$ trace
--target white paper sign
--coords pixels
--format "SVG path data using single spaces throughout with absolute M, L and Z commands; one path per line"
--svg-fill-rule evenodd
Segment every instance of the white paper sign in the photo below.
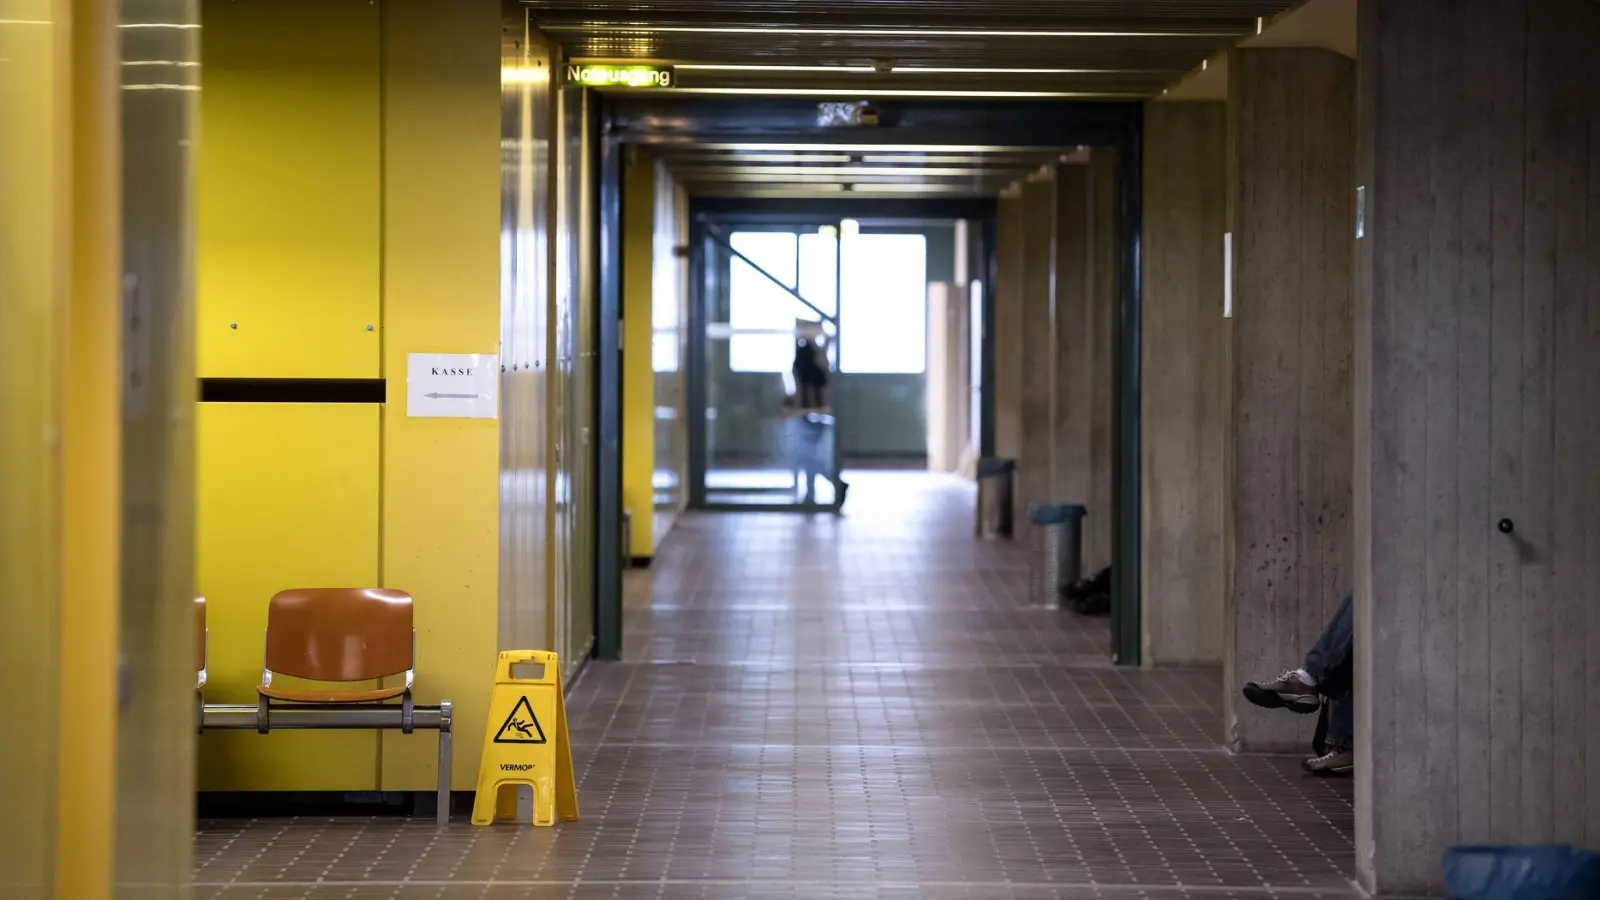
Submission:
M 408 354 L 407 415 L 411 417 L 496 418 L 498 409 L 499 364 L 497 354 Z

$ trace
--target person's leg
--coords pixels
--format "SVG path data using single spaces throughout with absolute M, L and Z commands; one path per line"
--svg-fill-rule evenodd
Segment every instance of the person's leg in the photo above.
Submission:
M 1335 670 L 1348 665 L 1353 643 L 1353 595 L 1347 595 L 1305 658 L 1302 673 L 1309 674 L 1312 685 L 1326 681 Z
M 1311 714 L 1319 711 L 1321 703 L 1318 687 L 1349 668 L 1353 641 L 1353 597 L 1347 595 L 1306 657 L 1304 668 L 1287 671 L 1274 680 L 1265 683 L 1248 682 L 1242 692 L 1252 704 L 1266 708 L 1287 708 L 1299 714 Z M 1336 686 L 1331 689 L 1338 692 L 1341 688 Z
M 800 426 L 803 437 L 803 459 L 806 483 L 804 502 L 808 507 L 816 504 L 816 486 L 819 475 L 826 477 L 827 468 L 822 464 L 820 449 L 822 443 L 821 426 L 808 416 L 800 419 Z
M 1353 692 L 1348 685 L 1333 699 L 1326 737 L 1326 754 L 1305 760 L 1303 765 L 1307 772 L 1318 775 L 1350 775 L 1354 768 Z

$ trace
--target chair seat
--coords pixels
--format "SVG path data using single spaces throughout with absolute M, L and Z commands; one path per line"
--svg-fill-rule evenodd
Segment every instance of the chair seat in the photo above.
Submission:
M 405 694 L 407 689 L 404 685 L 360 691 L 319 690 L 294 690 L 282 689 L 270 686 L 258 687 L 260 695 L 276 700 L 298 703 L 319 704 L 351 704 L 379 702 L 396 698 Z

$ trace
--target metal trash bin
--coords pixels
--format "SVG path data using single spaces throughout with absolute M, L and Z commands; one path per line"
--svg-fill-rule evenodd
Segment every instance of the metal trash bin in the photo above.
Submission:
M 1600 854 L 1579 850 L 1563 845 L 1536 846 L 1457 846 L 1446 850 L 1443 869 L 1444 895 L 1451 900 L 1577 900 L 1600 897 Z
M 1013 520 L 1015 460 L 986 457 L 979 460 L 977 475 L 978 500 L 975 533 L 979 538 L 986 540 L 1010 539 L 1013 535 Z
M 1082 521 L 1087 512 L 1086 507 L 1074 504 L 1031 505 L 1029 516 L 1037 544 L 1030 558 L 1030 599 L 1034 604 L 1052 607 L 1060 607 L 1064 591 L 1081 577 L 1081 553 Z

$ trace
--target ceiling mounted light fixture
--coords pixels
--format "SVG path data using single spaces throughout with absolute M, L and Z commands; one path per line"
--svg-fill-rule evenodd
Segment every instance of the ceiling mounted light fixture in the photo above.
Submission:
M 742 96 L 778 96 L 802 98 L 833 98 L 866 94 L 875 97 L 956 98 L 1035 99 L 1109 99 L 1144 100 L 1150 95 L 1142 92 L 982 90 L 920 90 L 861 88 L 813 89 L 779 88 L 732 88 L 691 87 L 673 89 L 676 94 L 692 94 Z M 618 88 L 625 92 L 631 89 Z
M 671 26 L 640 24 L 593 23 L 589 24 L 544 24 L 539 27 L 545 32 L 587 32 L 603 34 L 693 34 L 798 35 L 926 38 L 941 37 L 991 38 L 996 37 L 1035 38 L 1234 38 L 1237 33 L 1220 31 L 1140 31 L 1050 30 L 962 29 L 928 28 L 849 28 L 795 27 L 787 25 L 763 26 Z
M 870 65 L 711 64 L 707 63 L 678 63 L 675 68 L 686 71 L 769 72 L 861 74 L 882 73 L 900 75 L 963 74 L 986 75 L 1072 75 L 1117 74 L 1171 75 L 1182 74 L 1182 69 L 1125 68 L 1066 68 L 899 66 L 897 60 L 876 60 Z

